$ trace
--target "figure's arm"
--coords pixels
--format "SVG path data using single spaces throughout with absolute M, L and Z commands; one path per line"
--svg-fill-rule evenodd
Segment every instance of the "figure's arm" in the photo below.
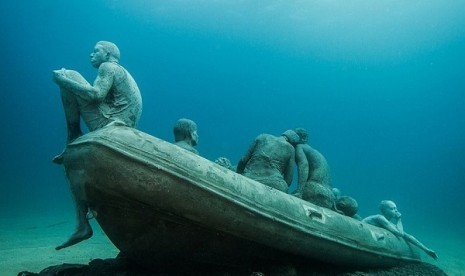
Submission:
M 308 161 L 302 146 L 297 144 L 295 154 L 295 159 L 297 164 L 298 170 L 298 184 L 297 193 L 301 194 L 304 186 L 308 179 L 309 172 L 309 168 Z
M 76 95 L 86 100 L 91 101 L 95 101 L 99 102 L 105 98 L 113 83 L 115 72 L 112 64 L 108 63 L 103 63 L 99 68 L 97 77 L 93 85 L 86 83 L 81 83 L 77 82 L 71 78 L 67 77 L 65 73 L 55 76 L 55 81 L 61 86 L 71 91 Z
M 428 248 L 416 239 L 415 237 L 404 232 L 403 235 L 404 238 L 409 242 L 415 245 L 421 249 L 425 252 L 430 256 L 435 259 L 439 258 L 438 257 L 435 251 L 432 250 Z
M 250 159 L 255 149 L 256 145 L 258 141 L 258 138 L 254 140 L 254 141 L 249 148 L 246 153 L 239 161 L 237 165 L 236 172 L 240 174 L 242 174 L 243 173 L 247 163 Z
M 380 216 L 378 219 L 378 223 L 384 228 L 388 230 L 397 236 L 402 237 L 408 242 L 418 247 L 424 251 L 430 256 L 435 259 L 439 258 L 438 257 L 436 253 L 432 250 L 428 248 L 425 246 L 414 237 L 413 236 L 408 234 L 403 231 L 403 227 L 400 229 L 398 229 L 390 222 L 384 217 Z M 398 220 L 397 224 L 401 224 L 402 225 L 400 218 L 398 218 Z
M 376 222 L 375 226 L 376 225 L 388 230 L 397 236 L 402 237 L 403 235 L 396 227 L 394 224 L 387 220 L 384 216 L 381 215 L 377 215 L 375 218 Z
M 291 152 L 292 150 L 291 156 L 288 161 L 284 173 L 284 179 L 288 185 L 289 186 L 291 185 L 293 177 L 295 160 L 294 162 L 295 156 L 295 152 L 293 147 L 291 147 Z
M 401 217 L 398 217 L 397 219 L 396 226 L 399 231 L 399 232 L 404 233 L 403 226 L 402 222 Z

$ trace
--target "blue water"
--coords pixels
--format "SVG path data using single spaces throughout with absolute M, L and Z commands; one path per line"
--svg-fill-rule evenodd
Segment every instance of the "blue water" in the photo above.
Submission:
M 461 1 L 446 0 L 428 1 L 276 1 L 159 1 L 153 0 L 109 1 L 36 1 L 19 0 L 3 3 L 0 11 L 1 57 L 0 216 L 24 212 L 47 212 L 70 207 L 71 201 L 62 168 L 51 163 L 51 158 L 63 149 L 66 133 L 65 122 L 58 89 L 51 79 L 51 71 L 62 67 L 78 70 L 92 83 L 97 71 L 90 66 L 89 55 L 98 40 L 108 40 L 117 43 L 122 53 L 121 62 L 137 80 L 143 96 L 144 108 L 139 126 L 142 131 L 172 142 L 172 128 L 176 120 L 183 117 L 194 120 L 198 124 L 200 139 L 198 149 L 201 155 L 212 160 L 224 155 L 236 163 L 259 133 L 280 134 L 288 128 L 306 127 L 310 134 L 310 144 L 326 157 L 331 167 L 334 186 L 358 200 L 362 217 L 376 213 L 379 200 L 394 199 L 404 216 L 404 227 L 413 230 L 438 223 L 452 231 L 463 231 L 465 224 L 461 219 L 465 210 L 465 43 L 465 4 Z

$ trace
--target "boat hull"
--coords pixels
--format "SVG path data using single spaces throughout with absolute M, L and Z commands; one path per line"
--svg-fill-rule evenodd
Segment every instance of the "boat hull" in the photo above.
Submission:
M 124 255 L 146 266 L 175 265 L 185 263 L 203 263 L 223 265 L 245 265 L 258 262 L 300 261 L 305 262 L 325 262 L 343 266 L 366 267 L 384 267 L 420 260 L 419 251 L 387 231 L 341 215 L 328 209 L 322 208 L 254 181 L 171 144 L 131 128 L 123 127 L 107 127 L 83 136 L 68 146 L 64 156 L 64 163 L 71 187 L 78 199 L 85 201 L 91 209 L 97 213 L 97 221 L 110 239 Z

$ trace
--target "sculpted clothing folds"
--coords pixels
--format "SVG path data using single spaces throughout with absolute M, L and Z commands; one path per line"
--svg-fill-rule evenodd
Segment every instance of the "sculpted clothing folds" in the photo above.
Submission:
M 101 65 L 107 67 L 106 70 L 111 70 L 114 74 L 114 79 L 107 93 L 96 94 L 92 95 L 82 91 L 77 91 L 70 87 L 61 88 L 65 110 L 71 121 L 75 121 L 79 119 L 79 115 L 81 115 L 89 130 L 93 131 L 113 122 L 119 123 L 131 127 L 135 127 L 139 121 L 142 109 L 142 102 L 141 95 L 136 83 L 128 71 L 118 64 L 114 62 L 108 62 Z M 91 86 L 78 72 L 71 70 L 65 70 L 66 76 L 83 86 Z M 95 82 L 99 81 L 100 73 Z

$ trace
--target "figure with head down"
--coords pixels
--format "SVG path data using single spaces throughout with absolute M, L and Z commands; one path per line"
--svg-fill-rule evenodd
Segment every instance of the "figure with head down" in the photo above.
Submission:
M 326 159 L 320 152 L 313 148 L 308 143 L 308 134 L 306 130 L 302 128 L 296 128 L 295 131 L 298 135 L 300 139 L 295 148 L 295 158 L 298 169 L 298 184 L 297 191 L 293 194 L 296 196 L 320 206 L 331 209 L 335 209 L 335 197 L 331 185 L 330 169 Z
M 233 171 L 236 171 L 236 168 L 231 162 L 228 158 L 224 157 L 218 157 L 214 162 L 219 165 Z
M 404 238 L 406 241 L 418 247 L 428 254 L 431 258 L 437 259 L 438 257 L 436 253 L 432 250 L 428 248 L 420 242 L 414 237 L 404 232 L 402 223 L 401 218 L 401 214 L 398 210 L 396 205 L 393 201 L 389 200 L 382 200 L 379 206 L 379 209 L 381 214 L 373 215 L 363 219 L 363 222 L 380 227 L 386 229 L 396 235 L 396 236 Z
M 299 136 L 292 130 L 287 130 L 282 135 L 278 136 L 267 134 L 259 134 L 255 139 L 244 156 L 239 160 L 237 167 L 237 172 L 252 179 L 286 193 L 292 181 L 295 153 L 294 146 L 299 140 Z
M 90 132 L 109 125 L 119 125 L 133 127 L 137 125 L 142 109 L 142 101 L 139 89 L 135 81 L 131 75 L 123 66 L 119 64 L 120 52 L 118 48 L 114 43 L 106 41 L 98 41 L 90 55 L 90 62 L 97 70 L 97 76 L 92 85 L 86 81 L 84 77 L 76 71 L 63 68 L 53 71 L 53 79 L 59 87 L 67 125 L 67 144 L 82 135 L 80 120 L 84 121 Z M 56 248 L 58 250 L 75 244 L 91 237 L 93 233 L 87 218 L 88 206 L 84 201 L 77 200 L 79 191 L 75 191 L 71 188 L 76 207 L 77 226 L 75 231 L 67 241 Z M 53 159 L 55 163 L 62 164 L 64 160 L 64 151 Z
M 194 153 L 198 155 L 198 151 L 194 147 L 198 144 L 198 139 L 197 126 L 195 122 L 189 119 L 182 118 L 177 121 L 173 129 L 173 132 L 175 140 L 175 145 Z
M 332 190 L 333 194 L 335 198 L 335 207 L 336 211 L 340 213 L 349 217 L 351 217 L 358 220 L 362 220 L 362 218 L 357 214 L 358 210 L 358 204 L 356 200 L 352 197 L 346 195 L 342 195 L 341 191 L 337 188 L 333 187 Z

